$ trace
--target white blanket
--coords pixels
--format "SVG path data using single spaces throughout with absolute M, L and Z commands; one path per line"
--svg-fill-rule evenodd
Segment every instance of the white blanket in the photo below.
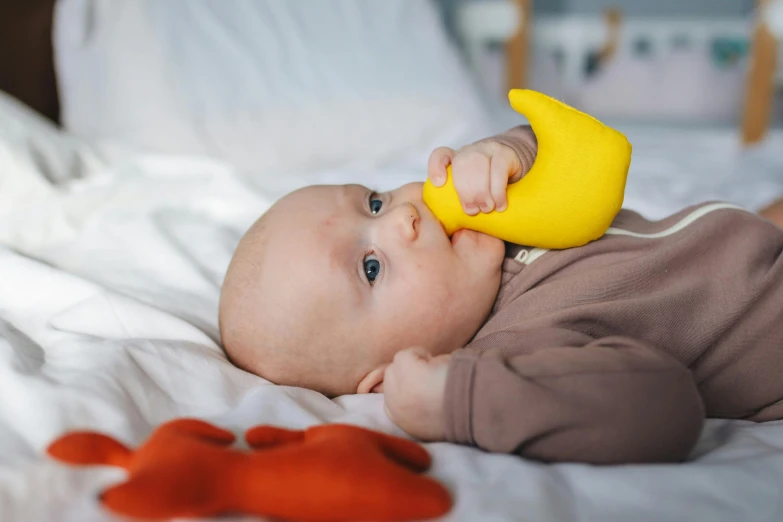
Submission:
M 109 163 L 46 129 L 22 132 L 7 125 L 0 131 L 0 309 L 0 518 L 3 522 L 62 521 L 84 522 L 118 520 L 97 505 L 95 493 L 124 476 L 120 469 L 70 468 L 45 457 L 46 444 L 68 430 L 87 428 L 101 430 L 136 446 L 160 423 L 176 416 L 199 416 L 240 433 L 250 426 L 263 423 L 296 428 L 327 422 L 349 422 L 401 435 L 383 414 L 381 395 L 345 396 L 332 401 L 312 391 L 276 386 L 231 366 L 217 344 L 216 311 L 220 281 L 234 246 L 244 228 L 282 192 L 305 181 L 291 180 L 265 194 L 222 165 L 191 158 L 138 158 Z M 427 445 L 434 457 L 433 473 L 454 495 L 455 507 L 445 520 L 626 521 L 783 521 L 783 422 L 758 425 L 745 422 L 709 421 L 692 462 L 682 465 L 632 466 L 598 468 L 581 465 L 546 465 L 443 443 Z M 682 147 L 682 135 L 638 134 L 628 200 L 646 205 L 647 214 L 661 214 L 702 194 L 684 194 L 689 167 L 680 163 L 674 179 L 658 172 L 677 165 L 677 160 L 656 150 L 645 151 L 639 141 Z M 423 168 L 380 172 L 320 172 L 306 181 L 363 181 L 384 188 L 423 176 Z M 755 181 L 761 196 L 747 188 L 749 176 L 741 181 L 748 205 L 753 198 L 770 199 L 783 188 L 771 175 Z M 706 176 L 726 175 L 726 159 L 704 158 Z M 767 164 L 779 169 L 772 154 Z

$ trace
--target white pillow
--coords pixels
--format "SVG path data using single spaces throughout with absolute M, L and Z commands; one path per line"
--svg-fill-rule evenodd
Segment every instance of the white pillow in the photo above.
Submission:
M 256 174 L 329 167 L 356 162 L 378 165 L 403 155 L 420 154 L 439 144 L 456 146 L 480 137 L 487 131 L 481 102 L 430 0 L 360 0 L 302 1 L 277 0 L 59 0 L 56 10 L 54 40 L 64 126 L 78 135 L 103 145 L 126 145 L 149 151 L 185 154 L 204 154 L 225 159 L 239 168 Z

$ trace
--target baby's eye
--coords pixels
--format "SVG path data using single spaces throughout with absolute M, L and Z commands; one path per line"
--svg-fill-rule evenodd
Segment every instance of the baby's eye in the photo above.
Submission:
M 373 285 L 375 281 L 380 274 L 381 268 L 381 264 L 379 260 L 375 256 L 371 254 L 366 256 L 364 260 L 364 268 L 365 274 L 370 285 Z
M 382 209 L 383 203 L 381 199 L 378 199 L 376 194 L 372 194 L 369 199 L 369 207 L 372 214 L 377 214 Z

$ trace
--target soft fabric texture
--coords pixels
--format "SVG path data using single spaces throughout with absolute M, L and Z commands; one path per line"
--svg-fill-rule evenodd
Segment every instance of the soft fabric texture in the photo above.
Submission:
M 408 440 L 349 425 L 324 425 L 301 431 L 259 425 L 247 431 L 245 439 L 253 451 L 246 452 L 231 448 L 235 438 L 231 432 L 197 419 L 177 419 L 160 426 L 141 447 L 134 451 L 106 435 L 94 432 L 73 432 L 60 437 L 49 446 L 48 453 L 57 460 L 76 465 L 103 465 L 124 467 L 129 473 L 129 479 L 104 491 L 100 496 L 101 502 L 115 513 L 135 517 L 166 519 L 174 517 L 202 517 L 233 513 L 249 514 L 304 521 L 393 520 L 425 519 L 443 515 L 450 509 L 451 499 L 444 486 L 420 474 L 430 467 L 430 456 L 422 447 Z
M 508 244 L 500 291 L 489 319 L 467 346 L 453 354 L 449 367 L 445 399 L 448 440 L 499 452 L 509 452 L 544 461 L 575 461 L 599 464 L 681 461 L 689 456 L 699 436 L 704 416 L 761 421 L 783 419 L 783 321 L 783 230 L 756 215 L 724 203 L 695 205 L 658 222 L 648 221 L 633 211 L 622 209 L 603 238 L 578 248 L 554 251 Z
M 591 117 L 541 93 L 528 90 L 513 90 L 508 94 L 512 107 L 529 119 L 537 140 L 537 153 L 531 168 L 522 179 L 507 187 L 508 207 L 504 212 L 479 213 L 473 216 L 464 213 L 450 174 L 445 185 L 437 188 L 428 180 L 424 183 L 423 198 L 450 234 L 461 228 L 473 229 L 510 242 L 545 248 L 566 248 L 579 246 L 601 237 L 621 208 L 630 161 L 632 147 L 624 135 Z M 516 150 L 529 151 L 531 144 L 523 142 Z M 529 154 L 520 155 L 520 160 L 526 163 L 530 161 Z M 500 141 L 507 144 L 512 141 L 500 137 Z
M 63 183 L 90 175 L 102 166 L 101 158 L 83 142 L 57 128 L 52 122 L 44 118 L 16 99 L 0 90 L 0 139 L 15 150 L 15 160 L 28 164 L 35 172 L 31 175 L 38 175 L 56 184 Z M 13 177 L 9 171 L 0 176 L 0 183 Z M 0 198 L 3 194 L 10 195 L 11 190 L 0 190 Z
M 130 146 L 149 151 L 206 155 L 220 158 L 258 177 L 352 163 L 374 165 L 428 153 L 435 145 L 459 145 L 486 135 L 482 104 L 430 0 L 337 0 L 326 2 L 292 2 L 288 0 L 233 0 L 225 3 L 208 0 L 63 0 L 57 4 L 54 37 L 56 64 L 61 93 L 63 126 L 72 132 L 106 146 Z

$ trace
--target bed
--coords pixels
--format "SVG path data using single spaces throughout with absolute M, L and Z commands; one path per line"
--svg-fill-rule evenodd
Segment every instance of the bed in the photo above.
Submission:
M 110 469 L 72 469 L 48 460 L 43 452 L 49 442 L 64 431 L 83 428 L 101 429 L 130 444 L 138 444 L 159 424 L 178 415 L 203 418 L 240 433 L 249 426 L 264 423 L 299 428 L 327 422 L 348 422 L 403 435 L 384 415 L 381 395 L 350 395 L 331 400 L 315 392 L 273 385 L 231 366 L 220 347 L 216 319 L 219 285 L 233 249 L 244 229 L 282 193 L 302 183 L 359 181 L 382 189 L 424 176 L 420 147 L 400 161 L 383 161 L 389 150 L 355 164 L 319 156 L 288 170 L 271 163 L 254 172 L 225 160 L 226 149 L 210 155 L 119 146 L 118 140 L 102 141 L 82 127 L 78 133 L 67 128 L 69 105 L 50 82 L 46 96 L 19 85 L 34 85 L 51 72 L 49 31 L 22 31 L 15 38 L 34 38 L 44 58 L 32 56 L 22 64 L 0 60 L 3 81 L 13 77 L 15 86 L 0 85 L 30 105 L 0 92 L 0 447 L 0 514 L 3 521 L 119 521 L 100 507 L 94 497 L 100 489 L 121 479 L 122 472 Z M 449 487 L 457 503 L 444 520 L 551 521 L 777 521 L 783 519 L 783 421 L 763 424 L 709 420 L 689 463 L 682 465 L 596 467 L 569 464 L 549 465 L 442 443 L 426 445 L 434 457 L 433 475 Z M 623 127 L 636 147 L 625 204 L 655 218 L 689 203 L 709 199 L 725 199 L 756 209 L 783 193 L 783 136 L 774 133 L 754 151 L 742 151 L 731 128 Z M 59 4 L 57 16 L 84 20 L 82 8 L 100 6 L 89 20 L 95 24 L 117 4 L 70 0 Z M 36 2 L 9 13 L 51 28 L 52 2 Z M 417 138 L 425 152 L 431 139 L 449 137 L 423 131 Z M 418 1 L 389 8 L 423 9 Z M 416 14 L 429 23 L 430 10 Z M 488 122 L 490 127 L 509 124 L 505 120 Z M 75 39 L 85 51 L 89 40 Z M 10 37 L 0 26 L 0 39 Z

